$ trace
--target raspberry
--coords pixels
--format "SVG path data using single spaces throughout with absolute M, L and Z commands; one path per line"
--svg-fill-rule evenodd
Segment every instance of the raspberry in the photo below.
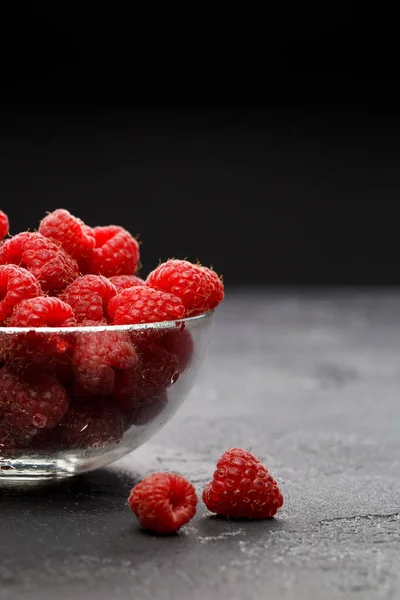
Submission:
M 217 469 L 214 473 L 213 480 L 203 489 L 203 501 L 211 512 L 230 517 L 260 519 L 273 517 L 283 503 L 283 497 L 276 482 L 262 463 L 248 451 L 235 448 L 224 453 L 217 463 Z
M 38 233 L 23 232 L 6 241 L 4 245 L 0 248 L 0 264 L 5 264 L 10 263 L 22 266 L 29 270 L 36 278 L 44 291 L 48 293 L 55 294 L 63 289 L 78 276 L 78 266 L 75 260 L 71 257 L 60 247 L 52 241 Z
M 51 239 L 61 246 L 74 258 L 78 260 L 88 257 L 95 244 L 95 239 L 90 227 L 86 226 L 79 218 L 73 216 L 66 209 L 58 209 L 53 212 L 48 214 L 41 222 L 39 228 L 39 233 L 46 237 Z
M 4 425 L 23 431 L 34 432 L 38 429 L 51 429 L 57 425 L 68 410 L 69 400 L 65 390 L 53 377 L 20 378 L 5 367 L 0 370 L 0 415 L 2 415 Z
M 13 371 L 30 375 L 40 371 L 48 373 L 58 371 L 58 364 L 60 360 L 65 361 L 65 356 L 74 343 L 74 334 L 66 332 L 62 334 L 54 333 L 42 333 L 38 331 L 29 331 L 21 333 L 4 334 L 0 335 L 0 359 L 4 360 Z M 23 301 L 15 308 L 10 321 L 10 327 L 73 327 L 76 323 L 71 307 L 56 297 L 39 297 Z
M 114 324 L 135 324 L 156 322 L 170 320 L 177 320 L 182 318 L 184 314 L 184 307 L 180 299 L 166 293 L 144 286 L 136 286 L 124 290 L 115 296 L 108 305 L 108 313 Z
M 218 275 L 215 271 L 206 267 L 201 267 L 210 280 L 211 286 L 211 292 L 208 301 L 209 309 L 213 309 L 217 307 L 222 301 L 224 297 L 224 288 L 222 279 Z
M 167 389 L 179 379 L 179 362 L 177 356 L 169 352 L 163 347 L 153 343 L 145 338 L 138 342 L 136 336 L 132 336 L 133 341 L 137 342 L 136 347 L 139 361 L 136 368 L 117 372 L 115 376 L 114 386 L 112 397 L 126 416 L 130 424 L 143 425 L 153 420 L 161 413 L 168 403 Z
M 138 277 L 134 275 L 118 275 L 116 276 L 110 277 L 110 280 L 116 288 L 118 292 L 131 287 L 141 285 L 145 285 L 145 281 Z
M 0 361 L 6 363 L 9 368 L 14 372 L 29 375 L 40 372 L 49 374 L 54 372 L 58 379 L 59 362 L 66 362 L 68 352 L 74 342 L 74 334 L 67 332 L 62 334 L 54 333 L 43 333 L 34 330 L 17 334 L 13 331 L 0 333 Z
M 1 240 L 7 236 L 9 232 L 9 221 L 7 216 L 4 212 L 0 210 L 0 240 Z
M 114 386 L 115 370 L 122 370 L 135 368 L 137 361 L 137 354 L 128 334 L 124 332 L 103 331 L 98 333 L 87 332 L 78 334 L 72 356 L 72 363 L 75 369 L 76 393 L 84 395 L 91 394 L 106 395 L 112 392 Z
M 140 348 L 144 345 L 158 345 L 164 348 L 170 353 L 177 357 L 179 373 L 183 373 L 188 368 L 192 360 L 194 349 L 194 344 L 193 339 L 189 331 L 185 328 L 169 329 L 151 329 L 141 332 L 142 335 L 132 332 L 132 340 L 137 343 Z
M 99 398 L 93 398 L 89 400 L 80 402 L 72 406 L 62 421 L 58 426 L 56 431 L 58 435 L 59 443 L 63 446 L 69 448 L 101 448 L 118 443 L 122 437 L 124 432 L 124 428 L 123 417 L 117 408 Z
M 95 246 L 88 259 L 86 265 L 86 271 L 96 274 L 100 274 L 109 277 L 119 275 L 132 275 L 136 272 L 139 261 L 139 246 L 137 241 L 132 237 L 130 233 L 123 228 L 119 226 L 110 225 L 105 227 L 96 227 L 91 230 L 95 238 Z
M 138 382 L 135 371 L 129 370 L 124 370 L 116 373 L 114 388 L 112 396 L 126 418 L 127 424 L 139 426 L 152 422 L 166 407 L 168 403 L 168 396 L 165 388 L 161 388 L 149 391 L 144 393 L 144 390 L 138 393 Z
M 185 309 L 185 316 L 192 316 L 201 314 L 215 308 L 222 300 L 224 295 L 222 282 L 216 274 L 208 268 L 193 264 L 187 261 L 181 260 L 168 260 L 151 272 L 147 278 L 146 283 L 151 287 L 174 295 L 181 299 Z
M 52 297 L 37 297 L 21 301 L 14 310 L 9 322 L 10 327 L 71 327 L 76 325 L 76 320 L 71 306 L 58 298 Z
M 140 360 L 140 378 L 138 392 L 142 396 L 150 390 L 157 390 L 161 388 L 165 388 L 169 386 L 177 380 L 179 375 L 179 363 L 176 355 L 172 354 L 162 347 L 154 344 L 149 346 L 142 347 L 138 353 Z
M 0 324 L 4 323 L 6 319 L 10 316 L 15 306 L 23 300 L 43 295 L 42 290 L 34 275 L 25 269 L 14 265 L 0 265 Z
M 75 314 L 78 323 L 83 324 L 85 321 L 95 323 L 108 322 L 105 320 L 106 308 L 111 298 L 116 295 L 116 289 L 109 279 L 102 276 L 94 275 L 87 275 L 79 277 L 65 289 L 60 298 L 71 306 Z
M 196 513 L 197 497 L 194 486 L 181 475 L 173 473 L 155 473 L 141 480 L 131 491 L 128 501 L 129 508 L 134 512 L 143 528 L 151 530 L 161 534 L 169 534 L 178 530 L 192 519 Z

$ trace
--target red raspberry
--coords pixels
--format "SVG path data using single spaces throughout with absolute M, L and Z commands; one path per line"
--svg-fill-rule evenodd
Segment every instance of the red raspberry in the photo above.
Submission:
M 1 240 L 7 236 L 9 232 L 9 221 L 7 216 L 4 212 L 0 210 L 0 240 Z
M 78 276 L 78 266 L 75 260 L 71 257 L 60 247 L 52 241 L 38 233 L 23 232 L 6 241 L 4 245 L 0 248 L 0 264 L 16 264 L 27 268 L 36 278 L 45 292 L 55 294 L 63 289 Z
M 242 449 L 235 448 L 224 453 L 217 463 L 217 469 L 214 473 L 213 480 L 203 489 L 203 501 L 211 512 L 230 517 L 258 519 L 273 517 L 283 504 L 283 497 L 276 482 L 265 467 L 254 455 Z
M 215 308 L 222 300 L 224 295 L 222 282 L 216 274 L 208 268 L 193 264 L 187 261 L 181 260 L 169 260 L 158 267 L 147 277 L 146 283 L 151 287 L 174 295 L 181 299 L 185 309 L 185 316 L 192 316 L 201 314 Z
M 123 436 L 124 428 L 123 417 L 116 407 L 100 398 L 92 398 L 91 400 L 83 401 L 73 405 L 57 428 L 59 442 L 63 447 L 87 449 L 88 448 L 101 448 L 117 444 Z
M 168 396 L 165 388 L 159 388 L 144 390 L 143 388 L 138 394 L 138 380 L 134 370 L 118 371 L 115 378 L 114 388 L 112 396 L 124 415 L 129 426 L 133 425 L 140 426 L 154 421 L 166 407 L 168 403 Z
M 150 329 L 147 331 L 142 332 L 143 336 L 143 342 L 142 344 L 139 337 L 136 338 L 138 344 L 143 346 L 143 343 L 159 345 L 177 358 L 179 372 L 182 373 L 188 368 L 192 360 L 194 349 L 194 343 L 190 332 L 185 328 L 173 328 L 169 329 Z M 132 334 L 132 340 L 135 341 L 135 331 Z M 145 340 L 148 335 L 148 341 Z
M 147 323 L 171 320 L 178 320 L 182 318 L 184 313 L 184 307 L 180 299 L 166 293 L 144 286 L 136 286 L 124 290 L 115 296 L 108 305 L 108 313 L 114 324 L 134 324 Z
M 15 306 L 23 300 L 43 295 L 42 290 L 34 275 L 25 269 L 14 265 L 0 265 L 0 324 L 3 324 L 6 319 L 10 316 Z
M 132 489 L 128 499 L 128 505 L 135 514 L 143 528 L 151 530 L 161 534 L 169 534 L 178 530 L 192 519 L 196 513 L 197 497 L 194 486 L 181 475 L 173 473 L 154 473 L 141 481 Z
M 138 362 L 134 371 L 119 379 L 124 382 L 123 387 L 130 388 L 129 394 L 135 396 L 135 398 L 144 399 L 170 386 L 177 381 L 179 374 L 179 365 L 177 356 L 169 352 L 164 348 L 150 342 L 141 340 L 137 342 L 136 335 L 132 334 L 131 338 L 135 347 L 137 352 Z
M 139 261 L 139 246 L 137 241 L 132 237 L 130 233 L 123 228 L 119 226 L 110 225 L 105 227 L 96 227 L 92 229 L 95 239 L 95 246 L 88 259 L 86 265 L 86 271 L 91 273 L 103 275 L 107 277 L 118 275 L 132 275 L 136 272 Z
M 222 301 L 224 297 L 224 287 L 222 279 L 218 275 L 215 271 L 206 267 L 201 267 L 206 274 L 209 278 L 211 283 L 211 293 L 208 300 L 208 304 L 210 309 L 216 308 Z
M 34 432 L 38 429 L 51 429 L 57 425 L 68 410 L 69 400 L 65 390 L 53 377 L 20 378 L 4 366 L 0 371 L 0 415 L 2 415 L 4 425 L 20 430 Z
M 177 356 L 162 347 L 155 344 L 154 345 L 144 346 L 138 350 L 138 355 L 140 359 L 138 390 L 139 396 L 144 397 L 151 391 L 156 391 L 167 387 L 176 382 L 179 376 L 179 365 Z
M 145 338 L 140 338 L 140 331 L 137 336 L 131 336 L 136 345 L 139 361 L 136 368 L 116 372 L 112 397 L 126 416 L 130 424 L 143 425 L 153 420 L 161 413 L 168 403 L 167 389 L 179 379 L 179 362 L 177 356 L 160 346 Z
M 37 331 L 30 331 L 18 334 L 12 333 L 5 333 L 0 336 L 0 356 L 9 366 L 13 371 L 30 375 L 39 372 L 57 372 L 59 360 L 65 361 L 65 356 L 75 340 L 73 334 L 42 333 Z M 70 327 L 76 324 L 72 309 L 69 305 L 54 297 L 39 297 L 22 301 L 14 310 L 9 323 L 11 327 Z
M 67 355 L 74 342 L 74 333 L 69 333 L 67 328 L 63 334 L 55 333 L 43 333 L 33 330 L 17 334 L 12 330 L 0 333 L 0 362 L 4 362 L 14 372 L 22 374 L 31 375 L 38 373 L 53 373 L 58 375 L 59 367 L 59 362 L 64 364 L 68 362 Z
M 76 393 L 84 395 L 90 394 L 103 395 L 111 393 L 114 387 L 115 370 L 135 369 L 137 362 L 137 354 L 128 334 L 124 332 L 106 331 L 99 332 L 85 332 L 77 334 L 75 346 L 72 356 L 72 363 L 75 369 Z
M 116 289 L 109 279 L 102 276 L 94 275 L 87 275 L 78 278 L 65 289 L 60 298 L 71 306 L 75 314 L 77 321 L 81 324 L 86 321 L 99 324 L 105 321 L 106 308 L 110 299 L 116 295 Z
M 58 209 L 53 212 L 48 214 L 41 222 L 39 228 L 39 233 L 46 237 L 51 239 L 63 247 L 65 251 L 78 261 L 89 256 L 95 245 L 95 239 L 90 227 L 86 226 L 79 218 L 73 216 L 66 209 Z
M 110 280 L 116 288 L 118 293 L 123 290 L 131 287 L 141 285 L 145 285 L 145 281 L 138 277 L 134 275 L 119 275 L 111 277 L 110 276 Z
M 9 322 L 10 327 L 71 327 L 76 325 L 76 320 L 71 306 L 58 298 L 52 297 L 37 297 L 21 301 L 14 310 Z

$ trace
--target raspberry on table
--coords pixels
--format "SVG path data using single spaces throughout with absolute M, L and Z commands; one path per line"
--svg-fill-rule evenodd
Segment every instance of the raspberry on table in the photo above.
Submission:
M 38 429 L 51 429 L 59 423 L 69 408 L 69 398 L 64 388 L 52 377 L 41 377 L 23 378 L 10 371 L 6 366 L 0 369 L 0 416 L 4 425 L 20 431 L 34 432 Z
M 137 362 L 137 354 L 128 333 L 116 331 L 104 331 L 98 332 L 83 332 L 77 334 L 72 356 L 72 362 L 76 386 L 77 395 L 85 395 L 89 394 L 104 395 L 111 393 L 114 387 L 115 370 L 135 369 Z
M 0 240 L 2 240 L 8 235 L 9 231 L 9 221 L 7 216 L 4 212 L 0 210 Z
M 85 270 L 89 273 L 99 274 L 108 277 L 119 275 L 132 275 L 136 272 L 139 262 L 139 244 L 127 230 L 122 227 L 113 225 L 102 227 L 96 227 L 91 230 L 95 239 L 95 246 L 87 260 Z
M 88 275 L 79 277 L 66 288 L 60 296 L 63 301 L 69 304 L 72 308 L 79 324 L 95 324 L 107 323 L 105 318 L 106 314 L 106 309 L 109 302 L 116 294 L 116 288 L 110 280 L 102 275 Z
M 63 247 L 65 251 L 79 262 L 80 260 L 88 257 L 95 245 L 95 238 L 90 227 L 86 226 L 82 220 L 72 215 L 66 209 L 58 209 L 53 212 L 48 214 L 41 222 L 39 228 L 39 233 L 46 237 L 51 239 Z
M 185 317 L 198 315 L 213 309 L 222 301 L 224 294 L 222 282 L 216 273 L 205 267 L 193 264 L 187 261 L 171 259 L 166 262 L 161 264 L 153 271 L 148 276 L 146 282 L 150 287 L 167 292 L 181 299 L 185 309 Z
M 228 517 L 257 519 L 272 518 L 283 504 L 283 497 L 276 482 L 263 464 L 251 453 L 242 449 L 234 448 L 223 454 L 217 463 L 217 468 L 210 483 L 204 488 L 202 497 L 205 504 L 211 512 Z
M 123 436 L 124 430 L 124 422 L 123 417 L 119 410 L 109 402 L 106 401 L 102 398 L 93 397 L 85 401 L 78 402 L 71 406 L 64 418 L 59 424 L 56 430 L 58 441 L 63 447 L 70 448 L 80 448 L 84 449 L 91 448 L 101 448 L 117 444 Z
M 13 265 L 0 265 L 0 325 L 2 325 L 11 314 L 15 306 L 25 299 L 34 298 L 44 294 L 34 275 L 24 268 Z
M 70 305 L 58 298 L 54 297 L 38 297 L 24 300 L 17 305 L 13 312 L 9 322 L 10 327 L 71 327 L 76 325 L 76 321 L 73 310 Z
M 108 279 L 113 283 L 118 293 L 124 289 L 126 289 L 135 286 L 141 285 L 141 286 L 145 285 L 145 281 L 139 277 L 134 275 L 116 275 L 118 276 L 113 276 Z
M 78 265 L 76 261 L 59 246 L 51 240 L 38 233 L 23 232 L 7 240 L 0 249 L 0 264 L 14 264 L 24 267 L 36 277 L 44 292 L 51 294 L 56 294 L 62 290 L 78 276 Z
M 114 324 L 119 325 L 147 323 L 171 320 L 180 320 L 184 315 L 184 307 L 180 299 L 170 294 L 144 286 L 135 286 L 123 290 L 110 301 L 107 308 L 108 313 Z
M 161 534 L 169 534 L 177 531 L 195 516 L 197 504 L 197 496 L 194 486 L 183 476 L 173 473 L 155 473 L 146 477 L 132 489 L 128 499 L 128 505 L 137 517 L 140 524 L 143 528 L 151 530 Z

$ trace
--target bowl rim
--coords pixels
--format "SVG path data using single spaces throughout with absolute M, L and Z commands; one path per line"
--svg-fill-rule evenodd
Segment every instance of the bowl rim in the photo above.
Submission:
M 0 326 L 0 333 L 9 335 L 23 333 L 28 333 L 32 332 L 46 334 L 58 334 L 65 335 L 73 333 L 85 333 L 105 332 L 109 331 L 114 332 L 118 332 L 143 331 L 153 329 L 157 330 L 164 329 L 175 329 L 189 324 L 206 320 L 212 317 L 214 310 L 191 317 L 182 318 L 182 319 L 139 324 L 117 325 L 108 325 L 90 326 L 84 327 L 80 326 L 68 327 L 8 327 Z

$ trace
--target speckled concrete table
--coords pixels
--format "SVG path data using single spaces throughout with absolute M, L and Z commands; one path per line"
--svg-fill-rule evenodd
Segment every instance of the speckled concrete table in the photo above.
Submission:
M 64 600 L 159 599 L 183 600 L 280 598 L 288 600 L 400 598 L 400 293 L 272 293 L 230 292 L 227 300 L 217 315 L 213 342 L 197 384 L 186 404 L 158 436 L 117 465 L 36 493 L 3 492 L 0 497 L 0 599 Z M 279 518 L 266 522 L 236 522 L 210 517 L 203 507 L 181 534 L 168 539 L 142 533 L 125 504 L 128 491 L 137 478 L 150 471 L 162 469 L 177 470 L 189 476 L 200 489 L 212 472 L 215 459 L 229 446 L 251 447 L 265 461 L 281 485 L 286 501 Z

